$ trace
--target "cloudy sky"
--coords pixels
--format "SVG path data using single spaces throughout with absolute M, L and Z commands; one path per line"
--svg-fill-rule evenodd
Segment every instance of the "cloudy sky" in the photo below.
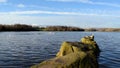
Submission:
M 101 27 L 105 27 L 120 28 L 120 0 L 0 0 L 0 24 L 12 24 L 19 23 L 23 24 L 40 25 L 65 25 L 72 26 L 83 27 L 87 28 L 96 27 L 100 28 Z

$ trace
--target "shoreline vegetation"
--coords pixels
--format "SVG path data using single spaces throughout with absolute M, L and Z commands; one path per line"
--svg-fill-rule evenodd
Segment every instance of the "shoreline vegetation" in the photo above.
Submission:
M 0 24 L 0 31 L 83 31 L 87 32 L 91 31 L 98 32 L 96 31 L 101 32 L 120 32 L 120 28 L 82 28 L 70 26 L 43 26 L 45 27 L 41 26 L 35 26 L 24 24 L 20 24 L 8 25 L 4 25 Z

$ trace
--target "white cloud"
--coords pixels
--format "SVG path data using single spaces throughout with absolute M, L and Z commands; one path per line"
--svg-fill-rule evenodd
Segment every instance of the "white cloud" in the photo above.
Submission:
M 67 2 L 89 2 L 91 0 L 46 0 L 49 1 L 56 1 Z
M 89 4 L 102 5 L 111 6 L 116 7 L 120 7 L 120 5 L 118 4 L 111 3 L 101 2 L 91 2 L 93 1 L 89 2 Z
M 111 3 L 103 2 L 96 2 L 89 0 L 45 0 L 48 1 L 52 1 L 65 2 L 77 2 L 89 4 L 100 5 L 111 6 L 116 7 L 120 7 L 120 5 L 118 4 Z
M 26 6 L 23 4 L 18 4 L 17 7 L 22 8 Z
M 61 12 L 49 11 L 40 11 L 36 10 L 34 11 L 19 11 L 13 12 L 9 12 L 9 14 L 50 14 L 63 15 L 86 15 L 82 13 L 72 12 Z M 92 14 L 91 13 L 91 15 L 92 15 Z
M 4 12 L 0 12 L 0 15 L 8 14 L 9 15 L 38 15 L 42 14 L 47 15 L 66 15 L 70 16 L 71 15 L 78 16 L 83 15 L 96 16 L 109 16 L 120 17 L 120 11 L 109 11 L 105 10 L 101 11 L 102 10 L 97 11 L 95 10 L 88 13 L 89 12 L 69 12 L 71 11 L 65 12 L 54 11 L 50 11 L 36 10 L 32 10 L 30 11 L 18 11 Z M 116 13 L 116 14 L 115 15 L 115 13 Z
M 0 0 L 0 3 L 7 2 L 7 0 Z
M 5 12 L 0 12 L 0 14 L 9 14 L 20 15 L 24 15 L 28 14 L 26 15 L 39 14 L 45 14 L 58 15 L 74 15 L 78 16 L 81 15 L 85 15 L 98 16 L 112 16 L 112 15 L 104 13 L 105 14 L 94 13 L 90 13 L 76 12 L 64 12 L 50 11 L 45 11 L 39 10 L 35 10 L 33 11 L 19 11 Z M 118 13 L 117 17 L 119 15 Z
M 38 10 L 34 10 L 32 11 L 18 11 L 4 12 L 0 12 L 0 15 L 7 15 L 5 14 L 10 15 L 36 15 L 34 14 L 39 15 L 43 14 L 52 15 L 65 15 L 70 16 L 71 15 L 78 16 L 83 15 L 96 16 L 107 16 L 120 17 L 119 13 L 120 15 L 120 12 L 114 12 L 116 11 L 108 12 L 104 11 L 104 13 L 99 12 L 101 13 L 97 12 L 99 11 L 89 13 L 81 12 L 64 12 L 50 11 L 46 11 Z
M 62 16 L 29 16 L 13 15 L 3 15 L 1 16 L 0 14 L 0 24 L 13 24 L 17 23 L 26 24 L 31 24 L 46 25 L 60 25 L 75 26 L 87 28 L 90 27 L 88 28 L 93 27 L 119 27 L 120 25 L 120 17 L 113 17 L 107 16 L 109 17 L 104 16 L 106 17 L 102 16 L 92 16 L 88 15 L 72 16 L 73 15 L 69 16 L 64 15 Z

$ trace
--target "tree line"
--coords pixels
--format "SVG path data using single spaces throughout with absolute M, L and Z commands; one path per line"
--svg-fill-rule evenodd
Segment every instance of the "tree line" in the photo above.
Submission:
M 85 32 L 93 31 L 96 32 L 94 31 L 103 32 L 120 32 L 120 28 L 82 28 L 70 26 L 48 26 L 41 29 L 44 31 L 87 31 Z
M 84 31 L 84 29 L 76 27 L 66 26 L 48 26 L 43 30 L 46 31 Z
M 76 27 L 66 26 L 52 26 L 42 27 L 29 25 L 24 24 L 20 24 L 8 25 L 4 25 L 0 24 L 0 31 L 84 31 L 84 29 Z
M 19 24 L 9 25 L 4 25 L 0 24 L 0 31 L 93 31 L 106 32 L 120 32 L 120 28 L 82 28 L 70 26 L 47 26 L 45 27 L 35 26 L 23 24 Z
M 0 24 L 0 31 L 38 31 L 39 27 L 35 26 L 28 25 L 24 24 L 20 24 L 8 25 L 4 25 Z

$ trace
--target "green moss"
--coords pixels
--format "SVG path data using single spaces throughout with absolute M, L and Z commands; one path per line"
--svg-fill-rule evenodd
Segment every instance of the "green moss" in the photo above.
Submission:
M 63 42 L 61 48 L 60 47 L 60 52 L 58 52 L 56 56 L 64 56 L 65 55 L 73 52 L 72 45 L 71 45 L 67 42 Z
M 67 55 L 54 58 L 43 62 L 37 65 L 30 67 L 33 68 L 97 68 L 97 64 L 98 64 L 95 59 L 94 57 L 94 59 L 90 56 L 92 55 L 87 55 L 87 53 L 80 51 L 82 52 L 79 52 L 71 53 Z
M 95 41 L 90 39 L 91 38 L 82 38 L 81 41 L 82 43 L 90 45 L 95 45 L 97 43 Z
M 98 46 L 94 40 L 94 36 L 87 36 L 89 37 L 85 37 L 81 39 L 81 42 L 66 42 L 68 41 L 63 42 L 59 51 L 56 55 L 58 57 L 52 58 L 54 59 L 47 60 L 37 65 L 32 66 L 31 68 L 98 68 L 98 66 L 97 57 L 95 57 L 99 54 L 99 50 Z
M 54 58 L 50 60 L 45 61 L 37 65 L 30 67 L 33 68 L 42 68 L 46 67 L 55 68 L 78 68 L 79 66 L 79 64 L 78 64 L 82 59 L 86 57 L 86 53 L 82 52 L 74 52 L 76 53 L 71 53 L 67 55 Z
M 97 55 L 95 54 L 99 52 L 99 49 L 97 45 L 96 44 L 96 43 L 88 45 L 89 44 L 85 44 L 80 42 L 63 42 L 61 46 L 60 50 L 57 54 L 56 56 L 62 56 L 66 55 L 70 53 L 82 51 L 86 52 L 89 51 L 94 51 L 95 53 L 93 54 Z M 94 40 L 94 42 L 95 42 L 95 41 Z

